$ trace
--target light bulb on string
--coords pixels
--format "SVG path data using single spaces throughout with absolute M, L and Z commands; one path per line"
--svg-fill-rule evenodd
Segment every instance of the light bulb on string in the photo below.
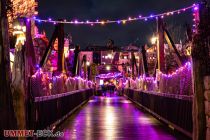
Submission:
M 106 23 L 103 21 L 101 21 L 101 25 L 104 25 Z
M 126 24 L 126 20 L 123 20 L 122 23 L 125 24 Z
M 75 25 L 80 24 L 92 25 L 93 24 L 103 24 L 101 25 L 115 23 L 120 24 L 120 23 L 124 24 L 128 21 L 133 21 L 142 20 L 147 21 L 148 19 L 152 19 L 156 18 L 157 19 L 159 17 L 163 18 L 165 16 L 170 16 L 176 14 L 176 13 L 179 14 L 182 12 L 185 12 L 186 10 L 193 9 L 195 11 L 197 11 L 199 8 L 197 4 L 194 4 L 188 7 L 176 10 L 165 12 L 161 14 L 152 15 L 146 16 L 142 16 L 140 15 L 136 17 L 130 17 L 126 19 L 110 20 L 106 20 L 102 21 L 97 19 L 98 20 L 92 21 L 76 21 L 78 20 L 72 21 L 63 20 L 65 21 L 59 21 L 53 20 L 49 18 L 47 20 L 43 19 L 38 19 L 35 17 L 31 18 L 38 22 L 44 21 L 42 22 L 56 23 L 54 22 L 58 23 L 73 24 Z
M 73 22 L 76 24 L 78 24 L 78 21 L 76 20 Z
M 150 18 L 153 18 L 154 16 L 155 15 L 150 15 Z

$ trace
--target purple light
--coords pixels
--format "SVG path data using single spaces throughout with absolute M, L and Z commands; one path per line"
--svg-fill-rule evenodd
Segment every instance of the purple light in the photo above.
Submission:
M 136 17 L 128 17 L 128 19 L 111 20 L 105 20 L 103 24 L 110 23 L 116 23 L 120 24 L 122 22 L 124 25 L 126 21 L 129 21 L 142 20 L 146 21 L 151 18 L 156 18 L 160 17 L 163 18 L 163 16 L 168 16 L 173 15 L 177 13 L 179 14 L 180 13 L 187 10 L 191 9 L 195 11 L 199 10 L 199 5 L 197 4 L 193 4 L 193 5 L 180 9 L 172 11 L 170 11 L 163 13 L 154 15 L 152 14 L 148 16 L 142 16 L 140 15 Z M 67 21 L 65 20 L 61 22 L 62 21 L 55 21 L 50 18 L 46 19 L 36 19 L 36 17 L 33 17 L 36 21 L 41 22 L 50 22 L 48 23 L 53 22 L 59 23 L 76 24 L 85 24 L 89 25 L 94 24 L 100 24 L 103 22 L 97 19 L 96 20 L 91 22 L 87 21 L 76 21 L 78 20 L 72 21 Z
M 78 21 L 76 20 L 73 22 L 76 24 L 78 24 Z
M 30 20 L 28 17 L 27 21 L 29 22 Z
M 38 70 L 40 68 L 39 64 L 37 64 L 36 67 Z
M 198 6 L 195 6 L 194 9 L 194 11 L 197 11 L 199 9 Z

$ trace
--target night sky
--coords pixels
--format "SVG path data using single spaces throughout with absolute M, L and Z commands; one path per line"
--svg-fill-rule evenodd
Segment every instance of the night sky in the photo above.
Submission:
M 152 14 L 156 14 L 189 6 L 196 2 L 196 0 L 38 0 L 38 10 L 39 14 L 38 17 L 42 19 L 50 18 L 54 19 L 81 20 L 85 21 L 90 20 L 102 19 L 103 20 L 122 19 L 134 16 L 142 15 L 147 16 Z M 111 24 L 102 26 L 103 25 L 96 25 L 92 27 L 87 25 L 65 25 L 65 33 L 70 33 L 72 36 L 74 44 L 80 44 L 84 49 L 88 44 L 105 45 L 108 39 L 113 39 L 116 45 L 121 46 L 125 46 L 138 40 L 138 44 L 144 44 L 149 42 L 149 38 L 152 36 L 156 29 L 156 20 L 148 20 L 147 22 L 143 21 L 138 21 L 127 23 L 124 25 Z M 174 39 L 177 43 L 179 39 L 184 39 L 184 32 L 183 28 L 185 23 L 192 23 L 192 10 L 179 15 L 165 18 L 169 29 L 174 37 Z M 46 31 L 48 37 L 50 38 L 54 28 L 52 24 L 46 23 L 37 23 L 41 31 L 44 30 Z M 178 34 L 175 38 L 174 34 Z

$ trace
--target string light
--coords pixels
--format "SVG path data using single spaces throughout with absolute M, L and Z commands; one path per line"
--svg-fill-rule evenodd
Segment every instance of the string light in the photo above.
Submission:
M 34 20 L 39 22 L 54 23 L 52 24 L 62 23 L 66 24 L 81 25 L 90 25 L 92 26 L 96 24 L 101 24 L 101 25 L 114 23 L 118 24 L 123 23 L 121 24 L 126 24 L 127 22 L 143 20 L 144 21 L 148 21 L 146 20 L 151 19 L 164 18 L 166 16 L 170 16 L 176 14 L 181 14 L 179 13 L 184 12 L 191 9 L 196 10 L 198 10 L 198 4 L 194 4 L 188 7 L 172 11 L 169 11 L 164 13 L 153 15 L 154 14 L 147 16 L 143 16 L 139 15 L 138 17 L 128 17 L 127 19 L 111 20 L 98 20 L 88 21 L 90 20 L 82 21 L 76 20 L 72 21 L 64 20 L 65 21 L 53 20 L 51 18 L 47 19 L 37 19 L 36 17 L 32 18 Z
M 197 33 L 198 23 L 199 25 L 199 5 L 195 5 L 193 8 L 193 32 L 196 33 Z
M 186 64 L 178 69 L 174 72 L 170 74 L 165 74 L 161 72 L 158 73 L 163 76 L 168 78 L 171 77 L 175 76 L 179 73 L 183 73 L 181 72 L 187 68 L 191 68 L 191 64 L 192 63 L 188 62 Z

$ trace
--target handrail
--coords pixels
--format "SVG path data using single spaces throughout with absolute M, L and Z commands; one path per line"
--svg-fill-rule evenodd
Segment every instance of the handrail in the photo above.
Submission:
M 187 95 L 172 94 L 170 93 L 164 93 L 153 91 L 147 91 L 138 89 L 126 88 L 134 91 L 142 92 L 155 95 L 160 96 L 171 98 L 179 99 L 192 101 L 192 100 L 194 96 L 192 94 L 191 96 Z
M 68 96 L 72 94 L 74 94 L 80 92 L 81 92 L 92 89 L 92 88 L 88 89 L 84 89 L 72 91 L 64 93 L 52 95 L 51 96 L 47 96 L 35 97 L 34 103 L 35 102 L 40 102 L 44 101 L 51 100 L 63 97 Z

